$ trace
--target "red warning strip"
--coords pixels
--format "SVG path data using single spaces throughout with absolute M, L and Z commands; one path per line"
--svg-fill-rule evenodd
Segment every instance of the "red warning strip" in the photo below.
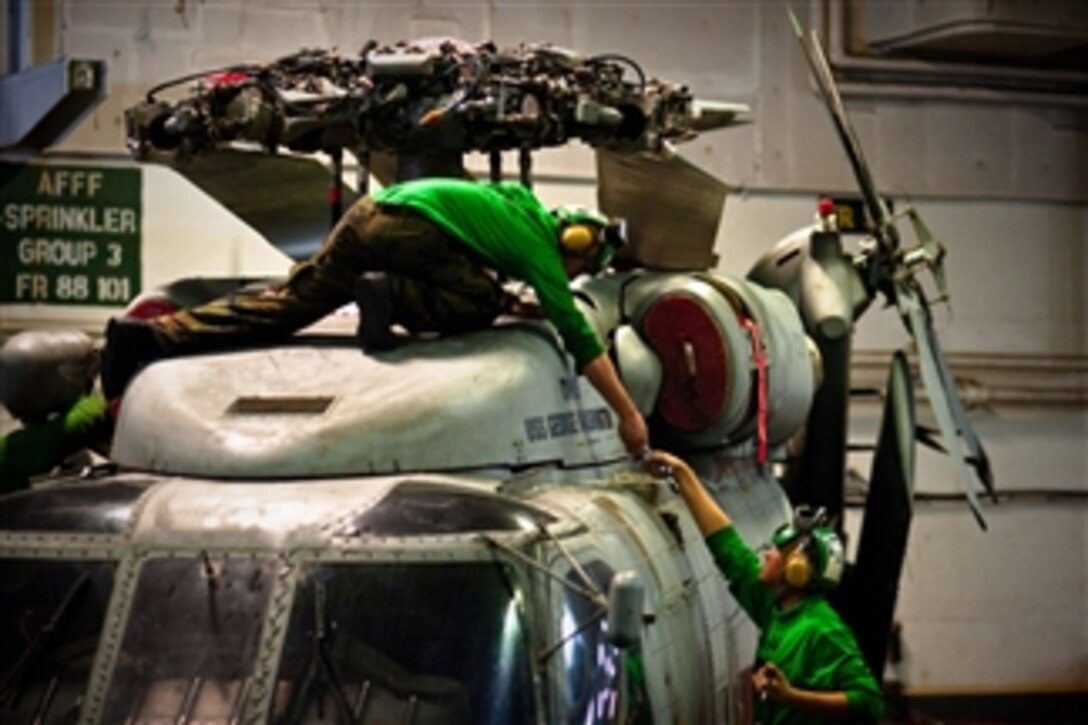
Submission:
M 757 380 L 757 461 L 761 466 L 768 461 L 768 383 L 766 354 L 762 344 L 760 328 L 752 318 L 740 317 L 741 325 L 749 332 L 751 338 L 753 358 L 756 364 Z

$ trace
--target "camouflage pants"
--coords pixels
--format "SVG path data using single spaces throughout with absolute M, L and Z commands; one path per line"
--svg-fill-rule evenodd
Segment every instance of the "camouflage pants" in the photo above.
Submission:
M 295 267 L 284 285 L 263 290 L 244 291 L 153 320 L 156 335 L 167 354 L 224 347 L 246 341 L 269 341 L 283 338 L 354 299 L 354 283 L 362 272 L 385 271 L 390 281 L 393 321 L 413 332 L 461 332 L 487 327 L 500 312 L 502 288 L 462 244 L 422 216 L 405 208 L 381 208 L 366 196 L 348 210 L 313 257 Z

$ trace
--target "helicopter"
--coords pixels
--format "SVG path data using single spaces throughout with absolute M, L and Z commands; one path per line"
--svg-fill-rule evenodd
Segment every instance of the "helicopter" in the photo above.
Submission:
M 741 654 L 750 635 L 679 495 L 628 457 L 607 404 L 572 368 L 552 327 L 540 321 L 507 318 L 480 332 L 406 342 L 387 352 L 366 353 L 336 315 L 282 343 L 157 361 L 132 380 L 120 408 L 108 461 L 0 500 L 0 558 L 4 651 L 0 656 L 0 713 L 13 722 L 480 722 L 734 722 L 744 718 Z M 958 399 L 934 336 L 917 272 L 940 272 L 941 248 L 924 233 L 917 249 L 904 249 L 871 181 L 816 44 L 804 44 L 877 222 L 873 242 L 857 255 L 845 254 L 829 212 L 770 251 L 744 279 L 707 268 L 717 216 L 704 210 L 723 186 L 672 152 L 671 144 L 738 121 L 745 109 L 731 104 L 698 104 L 687 89 L 647 78 L 633 60 L 535 45 L 506 49 L 448 41 L 365 46 L 357 58 L 309 50 L 265 66 L 238 66 L 198 75 L 191 94 L 173 104 L 150 97 L 128 113 L 130 147 L 140 158 L 214 156 L 247 143 L 253 158 L 282 149 L 332 152 L 331 187 L 339 191 L 344 149 L 380 179 L 462 174 L 465 151 L 488 152 L 492 179 L 501 176 L 502 150 L 517 150 L 521 181 L 532 183 L 531 151 L 582 139 L 600 153 L 602 210 L 630 221 L 630 243 L 612 273 L 575 282 L 576 303 L 610 349 L 623 381 L 649 421 L 654 441 L 688 459 L 748 541 L 766 541 L 796 503 L 819 503 L 839 515 L 850 329 L 878 293 L 900 306 L 920 353 L 946 447 L 986 479 L 984 454 Z M 872 667 L 881 664 L 907 527 L 916 423 L 906 360 L 893 359 L 858 560 L 840 601 Z M 129 315 L 197 303 L 211 295 L 203 284 L 183 281 L 133 300 Z M 640 174 L 665 175 L 684 188 L 652 219 L 630 189 Z M 683 240 L 667 237 L 659 219 L 673 213 L 694 225 Z M 859 606 L 875 591 L 885 592 L 876 609 Z

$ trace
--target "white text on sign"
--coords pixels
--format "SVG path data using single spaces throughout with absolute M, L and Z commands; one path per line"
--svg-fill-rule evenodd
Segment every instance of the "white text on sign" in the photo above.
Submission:
M 22 238 L 18 244 L 17 251 L 18 259 L 21 264 L 27 265 L 64 267 L 69 266 L 87 266 L 99 256 L 100 243 L 90 240 L 46 239 L 38 239 Z M 119 267 L 123 261 L 123 246 L 118 242 L 108 242 L 104 244 L 106 251 L 106 264 L 110 267 Z
M 25 302 L 45 302 L 53 299 L 70 302 L 80 302 L 91 301 L 98 304 L 124 303 L 130 299 L 132 295 L 130 280 L 125 277 L 96 276 L 93 280 L 87 275 L 81 274 L 49 276 L 44 274 L 23 272 L 16 275 L 15 284 L 15 295 L 17 300 Z
M 55 197 L 68 196 L 85 196 L 93 199 L 102 187 L 103 175 L 102 171 L 71 169 L 47 169 L 42 169 L 37 186 L 38 194 Z
M 137 232 L 137 217 L 135 209 L 123 207 L 61 206 L 25 203 L 9 203 L 4 208 L 4 228 L 9 231 L 66 232 L 118 234 L 132 234 Z

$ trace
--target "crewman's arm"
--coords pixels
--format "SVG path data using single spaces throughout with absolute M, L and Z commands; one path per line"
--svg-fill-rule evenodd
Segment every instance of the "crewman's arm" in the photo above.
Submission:
M 99 394 L 90 394 L 81 398 L 65 413 L 57 415 L 45 422 L 33 424 L 15 431 L 0 439 L 0 494 L 13 492 L 27 487 L 31 477 L 46 473 L 61 463 L 63 459 L 98 439 L 109 422 L 105 400 Z
M 649 447 L 648 431 L 644 418 L 628 394 L 607 354 L 602 352 L 583 367 L 581 372 L 597 390 L 616 413 L 619 419 L 619 434 L 632 457 L 641 458 Z
M 691 468 L 684 460 L 664 451 L 653 450 L 648 457 L 648 464 L 652 473 L 661 476 L 671 475 L 675 478 L 681 495 L 690 510 L 703 536 L 708 537 L 732 525 L 732 520 L 710 495 Z
M 779 669 L 772 664 L 767 663 L 753 674 L 753 687 L 756 693 L 771 701 L 783 704 L 791 709 L 828 719 L 841 719 L 860 716 L 879 717 L 883 712 L 882 704 L 879 694 L 874 685 L 865 691 L 853 690 L 837 690 L 833 691 L 811 690 L 793 686 Z
M 792 709 L 827 718 L 864 718 L 872 721 L 883 715 L 883 699 L 877 682 L 867 667 L 850 630 L 844 623 L 838 620 L 837 625 L 823 622 L 808 638 L 806 659 L 810 681 L 825 683 L 823 689 L 810 689 L 794 684 L 773 664 L 767 663 L 753 674 L 753 685 L 757 693 L 763 693 L 767 699 L 785 704 Z
M 792 709 L 826 718 L 843 718 L 851 713 L 846 693 L 842 691 L 825 691 L 807 690 L 792 686 L 783 673 L 772 664 L 767 663 L 755 672 L 752 679 L 754 691 L 761 697 L 784 705 Z
M 650 453 L 647 460 L 650 471 L 659 476 L 672 476 L 676 481 L 680 493 L 705 539 L 716 564 L 728 581 L 730 590 L 741 606 L 749 615 L 758 628 L 763 628 L 770 619 L 774 606 L 774 592 L 759 580 L 760 559 L 748 546 L 736 530 L 730 517 L 710 494 L 688 464 L 682 459 L 662 451 L 655 450 Z

